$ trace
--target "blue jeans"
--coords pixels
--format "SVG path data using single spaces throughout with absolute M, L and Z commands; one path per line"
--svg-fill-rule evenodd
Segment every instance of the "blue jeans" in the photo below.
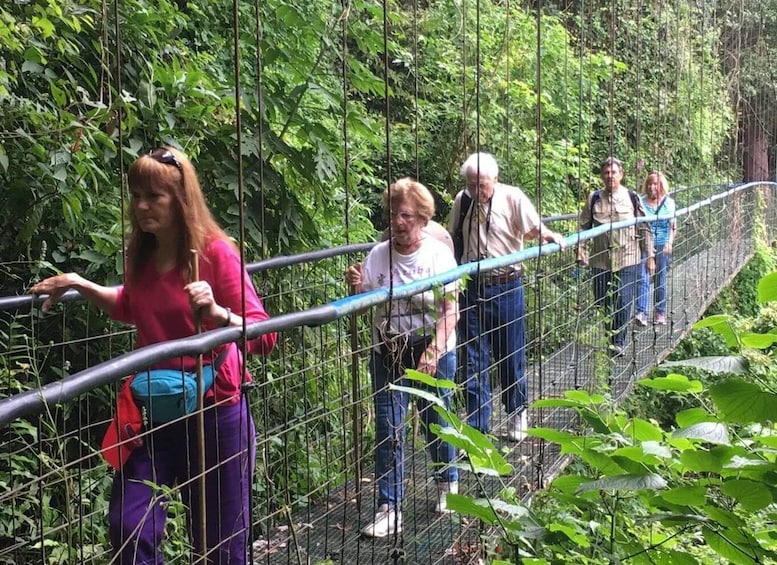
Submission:
M 605 314 L 609 319 L 608 329 L 610 333 L 610 340 L 613 345 L 621 347 L 626 344 L 628 323 L 631 319 L 637 284 L 640 278 L 640 272 L 644 270 L 641 264 L 636 264 L 614 272 L 596 268 L 592 268 L 595 305 L 604 308 Z
M 372 377 L 376 415 L 376 470 L 379 492 L 378 504 L 387 504 L 391 507 L 400 506 L 403 498 L 405 423 L 410 395 L 404 392 L 388 390 L 388 383 L 424 389 L 429 389 L 420 383 L 404 379 L 404 371 L 399 364 L 392 364 L 384 354 L 373 351 L 370 362 L 370 369 Z M 433 462 L 440 465 L 436 471 L 436 480 L 446 482 L 458 482 L 458 469 L 445 465 L 455 460 L 455 450 L 451 445 L 442 441 L 430 431 L 430 424 L 447 425 L 434 410 L 431 404 L 422 398 L 416 397 L 416 404 L 423 423 L 429 451 Z M 439 359 L 435 378 L 451 380 L 455 379 L 456 363 L 455 350 L 445 354 Z M 431 390 L 444 401 L 445 405 L 449 410 L 452 394 L 452 389 Z
M 513 281 L 495 284 L 487 284 L 476 279 L 469 282 L 466 292 L 461 295 L 461 334 L 466 343 L 465 384 L 467 407 L 467 423 L 485 434 L 490 431 L 490 419 L 492 410 L 491 369 L 492 357 L 497 366 L 501 388 L 501 400 L 507 413 L 512 414 L 524 408 L 527 402 L 524 293 L 521 278 Z
M 663 253 L 664 245 L 656 245 L 655 252 L 656 271 L 654 275 L 654 310 L 656 314 L 666 314 L 667 278 L 668 272 L 671 261 L 671 255 L 667 255 Z M 647 314 L 649 306 L 651 277 L 647 272 L 644 261 L 643 260 L 639 285 L 639 294 L 637 304 L 637 312 Z

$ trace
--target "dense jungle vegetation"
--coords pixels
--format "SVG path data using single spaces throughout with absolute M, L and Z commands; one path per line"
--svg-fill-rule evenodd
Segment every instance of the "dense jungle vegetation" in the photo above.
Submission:
M 458 166 L 469 152 L 480 149 L 495 153 L 501 165 L 501 180 L 522 186 L 546 216 L 577 211 L 582 196 L 598 183 L 595 166 L 607 154 L 619 155 L 627 165 L 626 184 L 634 188 L 649 168 L 666 170 L 673 187 L 693 187 L 701 193 L 718 182 L 774 178 L 775 49 L 777 2 L 679 2 L 643 1 L 516 3 L 493 0 L 404 0 L 382 3 L 369 0 L 268 0 L 230 3 L 223 0 L 11 0 L 0 5 L 0 219 L 0 295 L 23 294 L 33 280 L 56 271 L 75 271 L 112 284 L 122 280 L 125 189 L 123 173 L 136 156 L 161 143 L 179 146 L 196 164 L 211 207 L 230 233 L 242 241 L 248 261 L 372 240 L 383 226 L 379 208 L 380 194 L 392 178 L 416 176 L 434 191 L 442 220 L 459 185 Z M 576 518 L 566 530 L 559 519 L 552 551 L 570 552 L 564 541 L 585 546 L 586 522 L 605 519 L 593 502 L 598 490 L 586 490 L 586 508 L 564 507 Z M 596 399 L 577 397 L 567 400 L 609 432 L 620 433 L 626 417 Z M 114 326 L 82 309 L 67 320 L 71 335 L 108 333 Z M 717 383 L 686 384 L 661 374 L 653 388 L 698 395 L 705 404 Z M 0 366 L 4 397 L 35 385 L 21 378 L 30 368 Z M 745 544 L 774 537 L 765 518 L 756 534 L 741 534 L 740 515 L 721 511 Z M 6 342 L 27 346 L 19 321 L 2 313 L 0 329 Z M 130 337 L 122 333 L 91 354 L 101 360 L 128 349 Z M 561 481 L 547 496 L 566 503 L 584 480 Z M 763 498 L 766 480 L 749 478 L 723 494 L 732 497 L 754 486 Z M 52 368 L 40 378 L 47 382 L 85 367 L 76 363 Z M 674 490 L 667 503 L 700 502 L 699 491 Z M 749 561 L 736 552 L 720 553 L 733 562 L 762 562 L 766 553 L 749 554 Z M 27 509 L 6 509 L 0 521 L 8 529 Z M 504 536 L 517 555 L 531 548 L 508 531 Z M 19 461 L 5 473 L 23 475 L 36 461 Z M 601 540 L 602 552 L 585 558 L 599 564 L 614 540 Z M 695 355 L 710 354 L 712 345 L 690 342 Z M 739 345 L 705 337 L 728 353 Z M 646 438 L 656 438 L 660 432 L 638 423 Z M 41 343 L 61 327 L 42 327 Z M 760 315 L 752 295 L 747 317 Z M 304 490 L 304 481 L 295 476 L 291 489 Z M 732 302 L 720 302 L 721 313 L 735 310 Z M 686 465 L 696 473 L 711 473 L 710 468 Z M 682 422 L 693 423 L 700 413 L 694 411 Z M 760 318 L 762 334 L 774 328 Z M 752 289 L 764 270 L 748 279 Z M 637 395 L 634 406 L 653 401 Z M 669 543 L 670 558 L 681 559 Z
M 776 9 L 769 3 L 704 4 L 620 1 L 597 4 L 546 4 L 543 10 L 514 3 L 453 1 L 388 2 L 385 18 L 380 3 L 358 0 L 346 2 L 270 0 L 256 3 L 216 1 L 126 0 L 112 4 L 94 0 L 13 0 L 0 8 L 0 204 L 5 212 L 0 222 L 0 292 L 20 293 L 46 262 L 61 270 L 78 269 L 98 279 L 118 281 L 122 272 L 122 172 L 139 153 L 164 142 L 179 146 L 194 159 L 218 218 L 239 236 L 238 190 L 244 190 L 245 245 L 250 260 L 371 239 L 379 195 L 390 178 L 417 175 L 439 198 L 441 218 L 458 186 L 458 164 L 476 147 L 495 153 L 502 166 L 502 180 L 519 184 L 538 200 L 544 215 L 575 211 L 581 194 L 596 182 L 591 166 L 612 151 L 627 161 L 632 187 L 642 166 L 667 170 L 673 186 L 705 184 L 721 179 L 764 178 L 773 165 L 753 171 L 749 164 L 772 154 L 763 115 L 774 101 L 774 78 L 770 75 Z

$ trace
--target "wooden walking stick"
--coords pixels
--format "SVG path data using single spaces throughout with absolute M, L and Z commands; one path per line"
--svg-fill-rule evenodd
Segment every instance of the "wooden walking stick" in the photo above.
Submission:
M 202 556 L 196 561 L 206 563 L 208 550 L 207 545 L 206 491 L 205 435 L 204 412 L 204 389 L 203 366 L 203 357 L 201 352 L 196 359 L 197 389 L 197 428 L 199 451 L 199 477 L 198 481 L 199 495 L 199 521 L 200 537 L 202 545 Z M 191 249 L 191 274 L 192 282 L 199 281 L 199 271 L 198 250 Z M 194 316 L 195 334 L 201 333 L 201 316 L 200 309 L 195 309 Z

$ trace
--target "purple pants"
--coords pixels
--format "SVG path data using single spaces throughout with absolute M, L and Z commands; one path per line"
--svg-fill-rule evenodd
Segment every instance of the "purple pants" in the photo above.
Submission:
M 167 512 L 163 506 L 167 499 L 161 490 L 148 486 L 145 482 L 168 487 L 178 485 L 188 511 L 190 538 L 196 555 L 202 555 L 202 538 L 200 530 L 199 461 L 196 416 L 184 421 L 158 428 L 145 438 L 145 445 L 135 450 L 119 473 L 114 477 L 109 508 L 109 523 L 110 537 L 116 556 L 115 562 L 124 565 L 154 565 L 164 563 L 160 549 Z M 218 565 L 246 565 L 251 521 L 249 499 L 255 460 L 255 431 L 253 421 L 247 413 L 247 403 L 244 399 L 236 405 L 205 408 L 205 427 L 207 563 Z

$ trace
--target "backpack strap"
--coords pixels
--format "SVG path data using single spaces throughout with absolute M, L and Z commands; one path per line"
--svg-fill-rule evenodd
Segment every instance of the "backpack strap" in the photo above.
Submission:
M 601 196 L 601 190 L 597 190 L 592 193 L 591 198 L 589 204 L 589 209 L 591 217 L 591 220 L 583 226 L 583 230 L 591 229 L 595 225 L 599 225 L 599 223 L 594 221 L 593 213 L 594 207 L 596 203 L 600 200 Z
M 453 236 L 454 248 L 454 255 L 457 263 L 461 265 L 462 261 L 464 244 L 463 239 L 463 227 L 464 219 L 472 205 L 472 197 L 465 191 L 463 191 L 460 201 L 460 207 L 458 221 L 455 227 Z
M 632 204 L 634 212 L 634 216 L 635 218 L 639 217 L 638 210 L 639 212 L 639 195 L 634 191 L 629 189 L 628 191 Z
M 655 214 L 659 216 L 659 212 L 666 202 L 667 196 L 665 195 L 661 201 L 656 209 Z

